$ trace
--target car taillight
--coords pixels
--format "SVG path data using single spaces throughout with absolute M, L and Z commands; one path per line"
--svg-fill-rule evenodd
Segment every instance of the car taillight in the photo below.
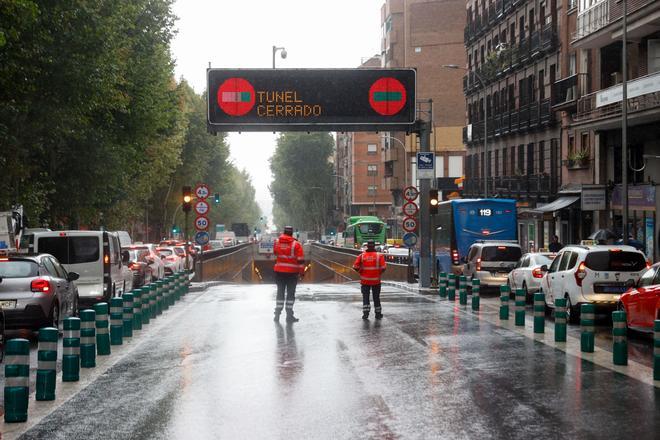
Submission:
M 173 256 L 170 256 L 166 257 L 167 260 L 172 261 L 176 261 L 177 259 L 178 258 Z
M 31 283 L 31 291 L 34 292 L 49 293 L 52 291 L 51 286 L 49 280 L 39 278 L 34 280 Z
M 452 262 L 454 265 L 458 265 L 459 263 L 458 251 L 454 249 L 451 251 L 452 257 Z
M 646 263 L 646 269 L 650 269 L 652 265 L 651 264 L 649 260 L 647 260 Z
M 476 267 L 476 271 L 481 271 L 481 258 L 479 258 L 481 257 L 477 258 Z
M 575 276 L 576 282 L 578 286 L 582 286 L 582 282 L 583 280 L 586 276 L 586 266 L 584 262 L 581 262 L 577 269 L 575 273 Z
M 129 268 L 132 270 L 138 270 L 140 268 L 140 264 L 135 262 L 129 264 Z
M 104 264 L 109 264 L 110 260 L 109 254 L 104 254 Z
M 539 268 L 535 268 L 534 270 L 533 268 L 532 274 L 534 278 L 543 278 L 544 272 Z

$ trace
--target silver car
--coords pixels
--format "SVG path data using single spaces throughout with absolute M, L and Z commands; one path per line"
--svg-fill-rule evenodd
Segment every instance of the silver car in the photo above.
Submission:
M 80 276 L 74 272 L 67 272 L 54 256 L 48 254 L 28 255 L 17 255 L 0 256 L 0 304 L 5 314 L 5 326 L 9 329 L 25 328 L 35 330 L 43 327 L 50 326 L 61 329 L 61 323 L 64 318 L 77 315 L 78 299 L 78 291 L 74 281 Z
M 516 243 L 503 241 L 493 241 L 484 240 L 475 242 L 470 248 L 465 261 L 463 274 L 469 278 L 476 278 L 480 280 L 482 290 L 492 289 L 494 290 L 507 283 L 507 276 L 521 257 L 522 253 L 520 246 Z
M 533 294 L 539 292 L 541 285 L 541 281 L 545 273 L 541 268 L 545 265 L 549 267 L 557 255 L 554 253 L 527 253 L 522 256 L 508 276 L 508 283 L 512 290 L 519 289 L 524 289 L 527 302 L 531 302 L 533 298 Z

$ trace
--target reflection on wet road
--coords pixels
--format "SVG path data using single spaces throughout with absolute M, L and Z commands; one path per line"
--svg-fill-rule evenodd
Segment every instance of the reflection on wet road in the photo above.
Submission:
M 660 424 L 660 393 L 657 388 L 585 361 L 503 328 L 420 295 L 385 287 L 382 295 L 384 320 L 361 320 L 361 296 L 356 285 L 300 285 L 295 310 L 301 321 L 291 325 L 273 322 L 274 285 L 225 285 L 189 295 L 164 317 L 160 332 L 149 337 L 98 379 L 22 436 L 27 439 L 274 439 L 515 438 L 526 439 L 565 438 L 656 438 Z

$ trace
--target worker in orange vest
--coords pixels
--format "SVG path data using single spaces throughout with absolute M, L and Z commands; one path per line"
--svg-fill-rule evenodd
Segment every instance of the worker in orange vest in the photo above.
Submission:
M 383 254 L 376 252 L 375 248 L 375 244 L 373 240 L 368 240 L 366 250 L 356 258 L 353 269 L 360 273 L 361 290 L 363 297 L 363 314 L 362 319 L 368 319 L 370 311 L 370 292 L 372 292 L 376 319 L 382 319 L 382 313 L 380 300 L 381 282 L 381 274 L 386 270 L 386 262 Z
M 304 275 L 304 253 L 302 245 L 293 237 L 293 228 L 290 226 L 286 226 L 282 235 L 278 238 L 274 244 L 273 252 L 276 257 L 276 263 L 274 267 L 277 292 L 275 314 L 274 320 L 278 321 L 285 304 L 285 289 L 286 291 L 286 306 L 287 322 L 296 322 L 300 320 L 293 315 L 293 305 L 295 301 L 295 291 L 298 279 Z

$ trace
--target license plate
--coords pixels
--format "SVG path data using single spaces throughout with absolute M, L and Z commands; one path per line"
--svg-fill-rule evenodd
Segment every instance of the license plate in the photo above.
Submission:
M 16 308 L 16 300 L 6 300 L 4 301 L 0 301 L 0 307 L 3 309 L 12 309 Z
M 596 290 L 602 293 L 622 293 L 627 290 L 627 286 L 598 286 Z

